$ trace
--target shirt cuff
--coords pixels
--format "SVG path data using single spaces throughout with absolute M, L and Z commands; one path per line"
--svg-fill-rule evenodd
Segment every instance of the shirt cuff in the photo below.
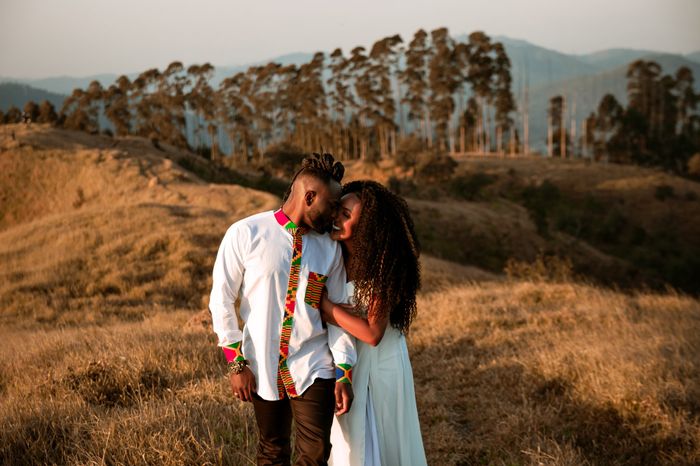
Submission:
M 336 375 L 336 383 L 343 383 L 352 384 L 352 367 L 350 364 L 340 363 L 336 365 L 335 373 Z
M 241 346 L 242 342 L 240 341 L 234 343 L 228 344 L 221 347 L 223 351 L 228 363 L 245 360 L 243 355 Z

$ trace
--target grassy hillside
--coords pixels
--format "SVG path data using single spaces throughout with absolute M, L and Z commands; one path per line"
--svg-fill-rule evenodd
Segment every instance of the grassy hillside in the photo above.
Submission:
M 277 191 L 279 184 L 232 172 L 221 173 L 204 161 L 166 146 L 162 151 L 137 138 L 114 139 L 37 127 L 16 127 L 17 141 L 3 139 L 0 144 L 0 407 L 0 464 L 254 464 L 255 430 L 251 407 L 233 399 L 224 376 L 224 361 L 216 345 L 206 310 L 213 256 L 226 228 L 238 218 L 279 205 L 280 197 L 242 185 L 208 182 L 218 178 Z M 485 173 L 493 180 L 467 189 L 469 200 L 441 192 L 409 199 L 427 253 L 422 258 L 423 282 L 416 321 L 409 338 L 423 438 L 430 464 L 698 464 L 700 451 L 700 300 L 675 291 L 614 290 L 577 279 L 565 262 L 531 263 L 541 250 L 574 238 L 548 222 L 544 231 L 518 187 L 548 179 L 566 197 L 586 190 L 614 205 L 622 197 L 625 215 L 636 213 L 651 224 L 669 213 L 683 213 L 680 231 L 695 232 L 684 190 L 697 190 L 696 184 L 654 172 L 628 167 L 599 168 L 567 163 L 473 159 L 462 162 L 464 174 Z M 627 262 L 579 238 L 577 264 L 630 268 Z M 397 169 L 350 163 L 347 179 L 369 176 L 387 180 Z M 657 199 L 656 183 L 672 185 L 676 197 Z M 502 271 L 504 261 L 518 259 L 509 276 Z M 549 273 L 545 266 L 557 265 L 561 273 Z

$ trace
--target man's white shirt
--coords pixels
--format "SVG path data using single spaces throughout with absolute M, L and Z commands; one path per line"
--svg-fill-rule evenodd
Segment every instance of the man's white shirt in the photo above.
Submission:
M 234 223 L 227 231 L 220 245 L 213 271 L 213 281 L 209 306 L 219 346 L 223 347 L 242 341 L 241 350 L 255 376 L 258 395 L 266 400 L 280 400 L 280 392 L 278 383 L 280 360 L 280 343 L 285 317 L 285 301 L 290 291 L 290 274 L 294 251 L 294 239 L 289 227 L 295 227 L 281 210 L 258 213 Z M 296 394 L 301 394 L 318 378 L 335 378 L 335 365 L 341 364 L 346 368 L 356 363 L 355 339 L 340 328 L 330 324 L 324 327 L 318 307 L 320 299 L 319 290 L 325 285 L 332 302 L 346 302 L 346 276 L 340 246 L 327 235 L 309 231 L 302 236 L 301 260 L 287 352 L 286 363 Z M 234 304 L 240 298 L 240 316 L 244 326 L 240 329 Z

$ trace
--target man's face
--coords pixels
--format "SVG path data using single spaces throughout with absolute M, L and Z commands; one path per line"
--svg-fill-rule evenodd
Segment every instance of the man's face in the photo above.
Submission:
M 332 226 L 340 203 L 341 185 L 332 179 L 328 184 L 319 182 L 317 190 L 312 202 L 308 207 L 307 215 L 308 223 L 313 229 L 319 233 L 326 233 L 332 231 Z

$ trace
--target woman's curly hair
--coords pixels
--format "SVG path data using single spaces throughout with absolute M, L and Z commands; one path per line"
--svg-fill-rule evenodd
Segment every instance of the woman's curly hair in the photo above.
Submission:
M 419 260 L 420 248 L 406 201 L 377 182 L 371 181 L 353 181 L 343 186 L 343 194 L 354 193 L 359 197 L 361 204 L 361 214 L 353 233 L 353 243 L 354 255 L 349 264 L 348 274 L 355 282 L 355 302 L 367 308 L 369 313 L 388 313 L 391 325 L 406 335 L 416 314 L 416 295 L 420 285 L 420 267 Z

